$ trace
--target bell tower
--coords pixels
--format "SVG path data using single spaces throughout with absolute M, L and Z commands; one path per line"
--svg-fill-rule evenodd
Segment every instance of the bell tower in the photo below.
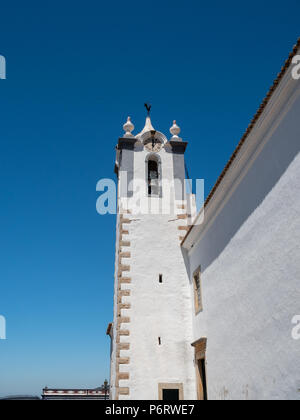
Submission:
M 116 160 L 115 169 L 118 179 L 118 207 L 116 237 L 115 277 L 114 298 L 114 320 L 109 332 L 112 340 L 111 359 L 111 399 L 153 400 L 168 399 L 196 399 L 195 370 L 193 363 L 192 309 L 191 288 L 180 246 L 195 209 L 185 187 L 185 170 L 184 155 L 187 145 L 179 136 L 180 130 L 175 120 L 170 130 L 172 137 L 168 140 L 166 136 L 153 128 L 149 108 L 145 126 L 139 134 L 133 135 L 134 126 L 129 118 L 123 127 L 125 132 L 118 142 L 116 149 Z

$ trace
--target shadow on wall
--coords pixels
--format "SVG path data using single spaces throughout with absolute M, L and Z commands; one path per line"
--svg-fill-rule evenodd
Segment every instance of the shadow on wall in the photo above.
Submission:
M 217 259 L 240 228 L 249 217 L 262 202 L 278 182 L 300 151 L 300 127 L 298 122 L 300 113 L 300 100 L 299 98 L 292 108 L 280 124 L 259 155 L 250 169 L 213 223 L 205 234 L 205 246 L 200 248 L 202 267 L 202 273 Z M 280 197 L 278 197 L 278 206 L 280 206 Z M 184 256 L 187 268 L 187 257 Z M 274 213 L 278 209 L 274 207 Z

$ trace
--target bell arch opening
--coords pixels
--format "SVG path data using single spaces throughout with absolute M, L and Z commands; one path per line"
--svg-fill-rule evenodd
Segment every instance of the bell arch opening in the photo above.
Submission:
M 149 197 L 157 197 L 161 196 L 161 162 L 160 157 L 154 154 L 151 154 L 147 156 L 146 161 L 146 173 L 147 189 L 147 193 Z

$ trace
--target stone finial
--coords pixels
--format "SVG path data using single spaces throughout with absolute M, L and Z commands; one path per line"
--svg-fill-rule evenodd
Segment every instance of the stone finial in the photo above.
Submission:
M 124 137 L 133 137 L 132 132 L 134 129 L 135 128 L 132 122 L 131 123 L 131 119 L 132 118 L 128 117 L 127 121 L 123 126 L 123 130 L 124 128 L 125 133 Z
M 178 136 L 181 131 L 180 127 L 177 125 L 176 120 L 173 121 L 173 125 L 170 129 L 170 133 L 174 136 L 172 137 L 178 139 L 180 138 Z

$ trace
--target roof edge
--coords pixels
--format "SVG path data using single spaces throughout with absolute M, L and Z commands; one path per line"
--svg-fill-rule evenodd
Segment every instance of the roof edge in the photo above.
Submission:
M 214 186 L 207 197 L 204 204 L 204 208 L 208 205 L 229 169 L 233 163 L 237 156 L 242 146 L 253 129 L 256 123 L 265 109 L 278 86 L 292 62 L 293 57 L 297 54 L 298 50 L 300 47 L 300 36 L 293 48 L 293 49 L 288 58 L 281 69 L 268 92 L 250 123 L 244 134 L 238 144 L 222 172 L 218 178 Z M 190 227 L 181 243 L 182 247 L 187 238 L 195 225 L 193 223 Z M 200 214 L 203 209 L 203 207 L 198 213 L 196 217 Z

